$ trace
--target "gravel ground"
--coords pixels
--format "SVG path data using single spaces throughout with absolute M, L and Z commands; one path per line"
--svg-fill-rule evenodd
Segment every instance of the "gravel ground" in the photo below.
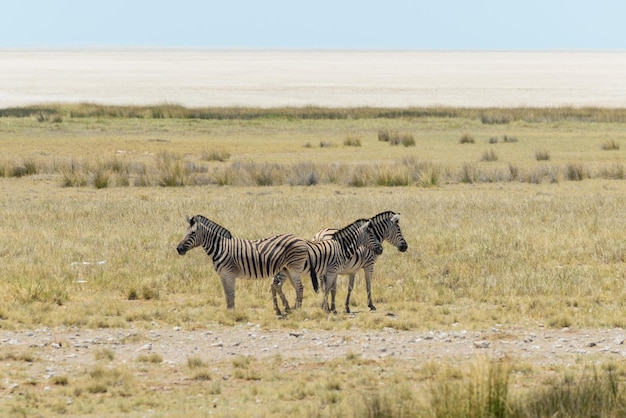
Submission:
M 139 329 L 110 329 L 48 328 L 14 331 L 0 330 L 0 342 L 3 352 L 30 352 L 35 359 L 29 369 L 34 376 L 42 376 L 48 373 L 61 374 L 94 363 L 97 350 L 112 350 L 116 362 L 130 362 L 145 354 L 158 353 L 166 364 L 185 364 L 191 355 L 209 361 L 222 361 L 237 356 L 252 355 L 258 358 L 280 355 L 283 359 L 306 359 L 310 361 L 324 361 L 345 356 L 350 353 L 359 355 L 363 358 L 378 358 L 391 357 L 414 360 L 418 362 L 440 359 L 463 360 L 478 355 L 512 358 L 539 366 L 571 364 L 583 355 L 598 361 L 623 359 L 626 355 L 625 332 L 621 329 L 547 329 L 540 326 L 533 328 L 510 328 L 498 327 L 477 331 L 458 330 L 418 332 L 387 329 L 380 331 L 367 331 L 271 330 L 262 330 L 258 325 L 251 323 L 232 327 L 220 327 L 216 329 L 187 331 L 178 327 L 155 327 L 151 330 Z M 0 383 L 5 389 L 11 385 L 10 378 Z M 10 365 L 4 360 L 0 365 L 0 372 Z

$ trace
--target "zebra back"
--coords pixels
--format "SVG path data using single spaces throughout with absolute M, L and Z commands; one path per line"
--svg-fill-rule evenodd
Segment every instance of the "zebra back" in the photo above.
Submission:
M 370 217 L 372 231 L 376 237 L 380 242 L 387 241 L 396 247 L 402 252 L 406 251 L 408 245 L 402 234 L 399 224 L 400 213 L 396 213 L 392 211 L 386 211 L 378 214 L 371 218 Z M 319 241 L 331 239 L 331 237 L 340 230 L 335 228 L 327 228 L 319 231 L 313 238 L 313 240 Z M 360 223 L 361 220 L 355 221 Z

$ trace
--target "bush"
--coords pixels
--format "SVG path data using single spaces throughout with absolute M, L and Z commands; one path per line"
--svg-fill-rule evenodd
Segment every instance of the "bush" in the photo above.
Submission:
M 459 140 L 460 145 L 461 144 L 473 144 L 475 143 L 475 139 L 471 136 L 468 134 L 463 134 Z

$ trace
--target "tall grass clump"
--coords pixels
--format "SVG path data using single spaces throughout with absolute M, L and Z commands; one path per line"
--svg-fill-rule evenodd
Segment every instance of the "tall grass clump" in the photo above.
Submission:
M 363 166 L 359 166 L 351 170 L 350 175 L 347 181 L 348 185 L 352 187 L 365 187 L 370 184 L 370 180 L 372 176 L 372 170 L 368 167 Z
M 381 165 L 377 166 L 374 175 L 373 173 L 374 180 L 374 184 L 378 186 L 407 186 L 411 184 L 411 177 L 406 166 L 401 164 L 396 164 L 394 165 Z
M 626 398 L 623 386 L 613 367 L 609 365 L 604 373 L 594 370 L 591 376 L 583 376 L 578 380 L 566 376 L 560 381 L 542 390 L 535 391 L 517 409 L 517 416 L 550 417 L 611 417 L 626 416 Z
M 344 139 L 343 144 L 344 146 L 355 147 L 359 147 L 363 144 L 361 144 L 361 139 L 352 135 L 349 135 Z
M 178 187 L 188 185 L 190 184 L 190 174 L 183 161 L 181 156 L 168 152 L 164 151 L 157 154 L 156 159 L 156 165 L 158 173 L 158 184 L 165 187 Z
M 82 187 L 87 186 L 88 182 L 88 165 L 79 163 L 72 159 L 69 163 L 60 165 L 58 169 L 61 175 L 61 185 L 64 187 Z
M 549 161 L 551 157 L 549 151 L 545 150 L 539 150 L 535 151 L 535 159 L 538 161 Z
M 403 135 L 401 139 L 401 144 L 406 147 L 413 146 L 417 145 L 413 136 L 409 134 L 405 134 L 407 135 Z
M 40 170 L 35 160 L 31 159 L 27 159 L 19 163 L 12 162 L 10 161 L 6 161 L 0 165 L 0 177 L 13 177 L 18 178 L 37 174 Z
M 620 149 L 620 144 L 616 141 L 612 139 L 605 142 L 601 145 L 601 149 L 603 150 L 612 151 L 610 150 L 616 151 Z
M 278 164 L 246 162 L 242 164 L 242 169 L 246 171 L 249 177 L 253 180 L 254 185 L 261 186 L 270 186 L 283 184 L 282 183 L 284 167 Z
M 385 129 L 382 129 L 378 131 L 378 140 L 382 142 L 390 142 L 391 140 L 392 134 L 389 130 Z
M 565 174 L 567 179 L 573 181 L 580 181 L 589 176 L 583 165 L 580 163 L 568 163 L 565 168 Z
M 466 133 L 467 134 L 464 134 L 460 137 L 459 142 L 461 144 L 474 144 L 475 142 L 475 141 L 474 137 L 473 137 Z
M 223 162 L 227 161 L 230 157 L 230 153 L 225 150 L 221 149 L 213 149 L 211 150 L 206 150 L 202 151 L 201 156 L 201 160 L 206 161 L 212 161 Z
M 414 158 L 410 157 L 404 159 L 402 162 L 408 169 L 413 182 L 423 187 L 431 187 L 439 185 L 442 174 L 440 167 L 431 162 L 423 161 L 416 161 Z
M 481 161 L 486 162 L 493 162 L 498 160 L 498 156 L 497 155 L 493 149 L 490 149 L 486 151 L 482 154 Z
M 398 145 L 402 144 L 406 147 L 411 146 L 415 146 L 415 141 L 414 137 L 410 134 L 395 132 L 384 129 L 378 131 L 378 140 L 384 142 L 388 142 L 392 145 Z
M 606 167 L 607 166 L 600 168 L 600 177 L 608 179 L 616 179 L 621 180 L 626 179 L 626 170 L 623 164 L 619 163 L 614 163 L 613 165 Z
M 475 418 L 490 417 L 506 417 L 509 410 L 509 386 L 510 368 L 504 363 L 493 361 L 478 361 L 470 367 L 469 376 L 463 379 L 455 379 L 450 377 L 438 380 L 432 384 L 430 391 L 431 399 L 431 409 L 435 416 Z
M 310 162 L 304 163 L 299 163 L 294 166 L 289 170 L 288 179 L 289 184 L 293 186 L 307 186 L 318 185 L 320 177 L 318 170 L 314 164 Z
M 460 181 L 463 183 L 467 183 L 469 184 L 477 182 L 479 179 L 479 171 L 475 165 L 469 163 L 465 163 L 461 169 L 460 176 Z

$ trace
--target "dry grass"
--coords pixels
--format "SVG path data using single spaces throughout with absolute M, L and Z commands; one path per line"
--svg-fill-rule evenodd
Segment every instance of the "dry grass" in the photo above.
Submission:
M 0 118 L 1 162 L 0 243 L 0 327 L 5 330 L 60 326 L 86 328 L 148 328 L 152 322 L 195 329 L 256 323 L 265 328 L 362 329 L 366 330 L 483 329 L 496 325 L 542 324 L 547 327 L 625 327 L 625 320 L 614 313 L 624 311 L 626 264 L 626 187 L 620 149 L 607 152 L 597 146 L 608 137 L 623 142 L 623 112 L 579 110 L 541 112 L 532 110 L 453 112 L 439 119 L 436 108 L 394 119 L 375 117 L 320 119 L 334 111 L 311 110 L 308 117 L 262 117 L 239 110 L 224 111 L 215 118 L 173 118 L 176 108 L 142 109 L 143 119 L 110 119 L 108 112 L 127 114 L 130 110 L 94 107 L 100 114 L 78 115 L 79 109 L 55 110 L 60 116 L 5 117 Z M 243 417 L 252 405 L 263 415 L 348 416 L 435 416 L 435 410 L 449 416 L 481 415 L 483 405 L 502 412 L 501 389 L 508 389 L 507 402 L 519 401 L 503 378 L 517 379 L 527 384 L 543 372 L 525 373 L 485 363 L 469 370 L 450 364 L 410 364 L 389 358 L 371 363 L 353 355 L 330 364 L 292 365 L 289 360 L 242 358 L 216 365 L 201 357 L 190 357 L 186 368 L 174 371 L 158 354 L 141 356 L 127 366 L 102 350 L 90 366 L 46 383 L 27 379 L 27 367 L 39 360 L 27 354 L 4 351 L 2 357 L 13 369 L 21 390 L 0 408 L 1 414 L 86 415 L 129 414 L 133 411 L 162 410 L 193 416 L 212 410 Z M 200 249 L 181 258 L 174 249 L 185 229 L 185 215 L 203 214 L 230 229 L 238 237 L 257 238 L 288 231 L 308 238 L 323 227 L 336 227 L 385 210 L 398 211 L 410 251 L 401 255 L 388 246 L 377 264 L 373 284 L 374 301 L 380 312 L 367 314 L 363 279 L 358 279 L 352 299 L 356 317 L 324 315 L 306 279 L 304 308 L 279 321 L 272 312 L 268 281 L 238 281 L 236 311 L 226 312 L 222 288 L 205 254 Z M 573 391 L 559 380 L 535 398 L 549 406 L 566 396 L 596 396 Z M 377 139 L 381 129 L 413 136 L 415 147 L 392 147 Z M 167 388 L 168 397 L 159 396 L 158 376 L 175 372 L 182 384 Z M 456 411 L 445 401 L 459 397 L 469 400 L 480 409 Z M 621 391 L 608 415 L 624 411 Z M 599 372 L 595 386 L 610 387 L 612 381 Z M 458 138 L 465 133 L 478 140 L 472 145 L 461 145 Z M 487 141 L 502 134 L 502 124 L 513 141 Z M 339 279 L 338 299 L 345 297 L 346 278 Z M 535 150 L 545 150 L 550 160 L 537 161 Z M 340 144 L 332 148 L 304 146 L 321 142 Z M 346 131 L 360 142 L 345 144 Z

